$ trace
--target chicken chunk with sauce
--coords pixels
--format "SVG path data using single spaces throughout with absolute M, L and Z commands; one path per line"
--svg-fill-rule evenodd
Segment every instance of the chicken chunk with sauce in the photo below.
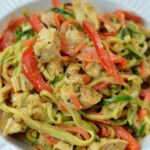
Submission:
M 34 50 L 36 55 L 39 59 L 40 62 L 43 63 L 47 63 L 51 61 L 55 58 L 61 57 L 60 56 L 60 43 L 58 33 L 56 29 L 52 28 L 48 29 L 43 29 L 39 32 L 36 42 L 34 46 Z

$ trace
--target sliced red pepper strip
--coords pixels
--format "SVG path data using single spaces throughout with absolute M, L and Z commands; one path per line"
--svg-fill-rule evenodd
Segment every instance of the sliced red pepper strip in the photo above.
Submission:
M 15 39 L 13 31 L 9 30 L 7 31 L 6 31 L 2 38 L 1 43 L 1 47 L 2 51 L 14 42 Z
M 142 18 L 134 13 L 132 12 L 131 12 L 124 10 L 117 10 L 116 13 L 123 13 L 125 16 L 126 21 L 127 20 L 134 21 L 136 23 L 140 24 L 144 22 Z
M 42 76 L 40 73 L 40 71 L 38 67 L 38 62 L 34 54 L 33 48 L 32 47 L 28 47 L 30 48 L 27 48 L 24 52 L 22 56 L 22 69 L 23 73 L 26 77 L 33 85 L 35 88 L 37 92 L 39 92 L 43 90 L 45 90 L 52 93 L 52 89 L 51 87 L 47 85 Z
M 114 127 L 114 128 L 116 132 L 116 136 L 119 138 L 128 142 L 127 149 L 130 150 L 140 150 L 140 146 L 136 140 L 125 128 L 121 127 Z
M 41 22 L 40 17 L 40 16 L 36 14 L 32 14 L 30 18 L 30 23 L 35 32 L 37 32 L 37 33 L 41 31 L 41 29 L 45 27 L 43 23 Z
M 123 84 L 124 82 L 124 81 L 118 71 L 110 58 L 110 55 L 104 47 L 102 43 L 98 33 L 97 32 L 92 26 L 90 23 L 85 21 L 84 23 L 83 21 L 83 26 L 84 30 L 88 33 L 94 44 L 98 57 L 101 62 L 101 63 L 105 69 L 109 72 L 109 74 L 115 78 L 118 82 L 119 84 Z
M 12 28 L 15 29 L 21 25 L 23 23 L 28 22 L 28 19 L 27 18 L 23 16 L 24 17 L 17 18 L 12 25 Z
M 15 41 L 14 33 L 17 28 L 18 27 L 23 23 L 28 21 L 27 18 L 23 17 L 20 17 L 14 20 L 11 20 L 8 24 L 6 28 L 4 33 L 2 35 L 0 39 L 0 46 L 1 44 L 0 49 L 2 51 L 10 45 Z
M 23 23 L 28 22 L 28 19 L 26 17 L 22 16 L 22 17 L 17 18 L 9 21 L 7 25 L 6 24 L 6 29 L 4 30 L 12 30 L 12 31 L 16 30 L 17 26 L 18 27 Z

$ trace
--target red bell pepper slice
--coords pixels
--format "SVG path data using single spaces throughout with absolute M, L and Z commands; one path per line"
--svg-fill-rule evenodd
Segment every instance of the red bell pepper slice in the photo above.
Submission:
M 40 17 L 40 16 L 36 14 L 32 14 L 30 18 L 30 23 L 35 32 L 37 32 L 37 33 L 41 31 L 41 29 L 45 27 L 43 23 L 41 22 Z
M 23 73 L 26 77 L 33 85 L 35 88 L 37 92 L 39 92 L 43 90 L 45 90 L 52 93 L 52 89 L 51 87 L 47 85 L 42 76 L 40 73 L 40 71 L 38 67 L 38 62 L 34 54 L 33 48 L 32 47 L 28 47 L 30 48 L 27 48 L 24 52 L 22 56 L 22 69 Z
M 108 71 L 110 75 L 114 77 L 118 82 L 119 84 L 123 84 L 124 82 L 124 81 L 116 68 L 111 59 L 110 55 L 104 47 L 98 33 L 97 32 L 90 23 L 85 21 L 84 23 L 83 21 L 83 26 L 84 30 L 88 33 L 94 44 L 98 57 L 100 61 L 104 68 Z
M 5 31 L 1 37 L 0 42 L 1 47 L 0 45 L 1 52 L 3 50 L 10 45 L 15 41 L 14 33 L 17 28 L 18 27 L 23 23 L 28 21 L 27 18 L 23 17 L 20 17 L 14 20 L 11 20 L 8 24 Z
M 9 30 L 8 31 L 7 30 L 3 36 L 2 35 L 1 44 L 1 49 L 2 51 L 14 42 L 15 39 L 13 31 Z
M 121 139 L 127 141 L 128 143 L 126 150 L 140 150 L 140 146 L 136 140 L 127 130 L 122 127 L 114 127 L 114 128 L 116 132 L 116 136 Z
M 117 10 L 116 13 L 121 13 L 125 15 L 125 19 L 127 20 L 134 21 L 134 22 L 139 24 L 143 23 L 143 19 L 139 16 L 132 12 L 131 12 L 124 10 Z

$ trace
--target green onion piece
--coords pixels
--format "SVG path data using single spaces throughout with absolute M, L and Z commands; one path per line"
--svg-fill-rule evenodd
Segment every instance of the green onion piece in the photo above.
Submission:
M 25 31 L 22 31 L 21 28 L 19 28 L 16 30 L 15 37 L 16 41 L 20 40 L 23 36 L 27 36 L 27 40 L 28 39 L 34 36 L 34 32 L 33 29 L 29 29 Z
M 127 49 L 131 55 L 135 57 L 137 60 L 141 60 L 142 59 L 141 56 L 140 56 L 132 50 L 129 48 L 127 48 Z
M 103 104 L 108 104 L 120 101 L 131 101 L 132 99 L 132 97 L 130 96 L 115 96 L 117 97 L 108 98 L 110 99 L 105 99 L 103 102 Z
M 63 76 L 55 76 L 54 80 L 52 81 L 51 82 L 52 85 L 56 85 L 55 84 L 63 79 Z
M 128 31 L 128 29 L 127 28 L 123 28 L 120 32 L 120 37 L 123 41 L 124 40 L 126 35 L 129 34 Z
M 140 127 L 138 136 L 141 137 L 145 134 L 144 133 L 145 125 L 147 124 L 143 123 L 142 124 Z
M 57 8 L 52 8 L 51 11 L 57 13 L 59 13 L 63 15 L 68 15 L 73 18 L 74 18 L 74 14 L 71 12 L 63 9 Z

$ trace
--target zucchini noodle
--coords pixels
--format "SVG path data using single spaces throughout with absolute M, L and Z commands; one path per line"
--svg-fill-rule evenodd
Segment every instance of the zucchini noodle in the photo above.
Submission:
M 150 134 L 150 49 L 150 31 L 145 28 L 143 19 L 135 14 L 124 10 L 119 10 L 109 13 L 101 13 L 89 2 L 85 0 L 74 0 L 70 3 L 60 2 L 57 0 L 52 0 L 53 7 L 45 11 L 38 13 L 32 13 L 27 10 L 24 10 L 23 16 L 13 19 L 1 34 L 0 45 L 0 127 L 1 133 L 5 136 L 9 136 L 19 133 L 26 137 L 31 144 L 34 150 L 49 150 L 53 149 L 62 150 L 101 150 L 108 149 L 117 150 L 135 149 L 140 150 L 138 142 L 138 139 Z

